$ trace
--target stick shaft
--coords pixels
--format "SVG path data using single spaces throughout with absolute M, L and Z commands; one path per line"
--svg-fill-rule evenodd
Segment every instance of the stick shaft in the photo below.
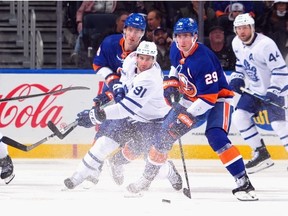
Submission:
M 82 86 L 71 86 L 73 87 L 69 87 L 58 90 L 52 91 L 50 92 L 37 94 L 29 95 L 20 96 L 11 98 L 6 98 L 0 99 L 0 102 L 4 102 L 8 101 L 24 99 L 30 98 L 43 96 L 57 94 L 62 93 L 67 91 L 76 90 L 89 90 L 90 88 Z
M 260 96 L 248 89 L 241 87 L 240 86 L 240 90 L 241 90 L 246 93 L 255 97 L 263 101 L 265 101 L 263 97 Z M 273 102 L 267 102 L 269 103 L 280 108 L 287 110 L 288 108 L 284 106 L 282 106 Z
M 184 173 L 187 186 L 188 192 L 190 194 L 184 194 L 187 195 L 190 199 L 191 197 L 190 187 L 189 180 L 187 170 L 186 165 L 184 153 L 182 143 L 181 138 L 178 138 L 179 145 L 180 151 L 182 162 Z

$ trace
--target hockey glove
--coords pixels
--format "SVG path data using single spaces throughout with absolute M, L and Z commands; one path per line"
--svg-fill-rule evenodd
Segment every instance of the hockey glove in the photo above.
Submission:
M 77 114 L 78 125 L 86 128 L 90 128 L 98 124 L 101 124 L 105 119 L 106 121 L 106 115 L 103 109 L 99 109 L 101 108 L 97 106 L 95 107 L 94 107 L 90 110 L 85 110 Z
M 190 114 L 186 112 L 184 113 L 179 113 L 177 117 L 176 121 L 172 122 L 173 123 L 169 125 L 169 131 L 170 135 L 176 138 L 180 137 L 186 133 L 192 128 L 193 124 L 195 124 L 196 121 L 194 117 Z
M 121 82 L 115 82 L 113 86 L 113 91 L 114 99 L 115 103 L 117 103 L 122 100 L 125 96 L 125 91 Z
M 105 111 L 98 106 L 96 106 L 91 109 L 89 113 L 89 117 L 93 125 L 99 124 L 103 124 L 101 123 L 106 120 L 106 115 Z
M 109 74 L 109 75 L 105 77 L 105 82 L 108 87 L 110 92 L 113 92 L 113 88 L 114 84 L 119 83 L 120 77 L 120 75 L 116 73 L 113 73 Z
M 180 99 L 179 84 L 179 80 L 175 77 L 170 77 L 165 76 L 163 80 L 164 96 L 167 104 L 171 106 L 173 102 L 178 102 Z
M 79 118 L 75 119 L 78 121 L 78 125 L 86 128 L 90 128 L 94 126 L 94 125 L 91 121 L 89 115 L 90 110 L 85 110 L 77 114 L 77 117 Z
M 231 80 L 229 84 L 233 91 L 239 94 L 243 94 L 242 89 L 241 91 L 241 87 L 245 87 L 245 83 L 243 79 L 239 78 L 235 78 Z
M 109 92 L 111 91 L 107 91 L 105 92 L 100 94 L 93 99 L 93 100 L 95 104 L 95 106 L 98 106 L 99 107 L 109 102 L 113 99 L 113 93 Z
M 277 103 L 279 99 L 278 95 L 275 94 L 271 92 L 267 92 L 266 97 L 265 95 L 264 101 L 267 103 L 272 103 L 270 102 L 275 103 L 276 102 Z

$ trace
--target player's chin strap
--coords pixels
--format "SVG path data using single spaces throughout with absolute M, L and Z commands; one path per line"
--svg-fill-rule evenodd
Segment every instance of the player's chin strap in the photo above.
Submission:
M 240 89 L 241 91 L 246 93 L 259 99 L 263 101 L 265 101 L 265 99 L 259 95 L 255 93 L 250 90 L 243 87 L 240 87 Z M 275 106 L 283 109 L 286 110 L 288 109 L 288 107 L 279 105 L 280 104 L 275 103 L 271 101 L 268 101 L 270 102 L 266 102 L 268 103 Z

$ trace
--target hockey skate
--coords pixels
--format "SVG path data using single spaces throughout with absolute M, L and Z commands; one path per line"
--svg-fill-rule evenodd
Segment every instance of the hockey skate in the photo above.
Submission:
M 8 184 L 12 181 L 15 176 L 14 172 L 13 174 L 14 168 L 14 167 L 10 156 L 8 154 L 5 158 L 1 159 L 0 160 L 0 167 L 2 168 L 1 173 L 1 179 L 3 179 L 6 184 Z
M 173 188 L 178 191 L 182 189 L 182 178 L 181 176 L 176 169 L 176 168 L 172 161 L 169 160 L 168 162 L 171 168 L 170 170 L 171 170 L 169 174 L 168 179 L 170 182 Z
M 113 157 L 106 160 L 106 163 L 109 169 L 111 174 L 114 181 L 117 185 L 122 185 L 124 181 L 123 169 L 123 165 L 116 165 L 113 160 Z
M 151 184 L 151 181 L 145 178 L 146 177 L 141 177 L 137 182 L 129 184 L 126 189 L 128 189 L 126 190 L 132 194 L 138 194 L 142 191 L 147 191 Z
M 86 179 L 82 177 L 79 173 L 75 172 L 72 176 L 72 177 L 65 179 L 64 182 L 65 186 L 69 189 L 73 189 L 77 186 L 81 184 L 84 180 L 86 180 L 93 183 L 93 184 L 97 184 L 99 180 L 95 177 L 91 176 L 88 176 Z
M 247 175 L 245 175 L 239 179 L 236 180 L 236 182 L 238 186 L 238 188 L 232 190 L 233 195 L 236 196 L 237 199 L 241 201 L 257 201 L 258 199 L 256 195 L 255 190 L 250 181 Z
M 248 174 L 252 174 L 258 172 L 262 170 L 270 167 L 274 165 L 274 163 L 271 159 L 271 157 L 269 153 L 266 148 L 265 144 L 264 144 L 263 140 L 261 140 L 262 144 L 262 146 L 257 148 L 256 149 L 253 153 L 253 158 L 245 164 L 245 168 L 246 168 Z

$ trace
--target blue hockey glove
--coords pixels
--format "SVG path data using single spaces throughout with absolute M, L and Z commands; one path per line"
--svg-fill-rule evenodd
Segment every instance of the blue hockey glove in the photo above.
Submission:
M 98 124 L 101 124 L 105 119 L 106 121 L 106 116 L 105 111 L 98 106 L 94 106 L 91 110 L 85 110 L 77 114 L 78 125 L 86 128 L 90 128 Z
M 99 106 L 99 107 L 109 102 L 113 99 L 113 93 L 109 92 L 111 91 L 107 91 L 105 92 L 100 94 L 93 99 L 93 100 L 95 104 L 95 106 Z
M 239 88 L 244 87 L 245 87 L 245 83 L 243 79 L 239 78 L 235 78 L 231 80 L 229 84 L 233 91 L 239 94 L 243 94 L 242 90 Z
M 170 77 L 165 76 L 163 80 L 164 96 L 167 104 L 171 106 L 172 106 L 172 103 L 174 102 L 178 102 L 180 99 L 179 84 L 179 80 L 175 77 Z M 172 97 L 173 99 L 173 101 L 172 102 Z
M 113 86 L 113 91 L 114 99 L 115 103 L 117 103 L 122 100 L 125 96 L 125 91 L 121 82 L 115 82 Z
M 268 103 L 274 102 L 275 103 L 276 102 L 277 103 L 279 99 L 278 95 L 275 94 L 271 92 L 267 92 L 267 93 L 264 99 L 265 102 Z
M 77 114 L 77 117 L 79 117 L 75 120 L 78 120 L 78 125 L 86 128 L 90 128 L 94 126 L 94 125 L 91 121 L 89 115 L 90 110 L 85 110 Z

